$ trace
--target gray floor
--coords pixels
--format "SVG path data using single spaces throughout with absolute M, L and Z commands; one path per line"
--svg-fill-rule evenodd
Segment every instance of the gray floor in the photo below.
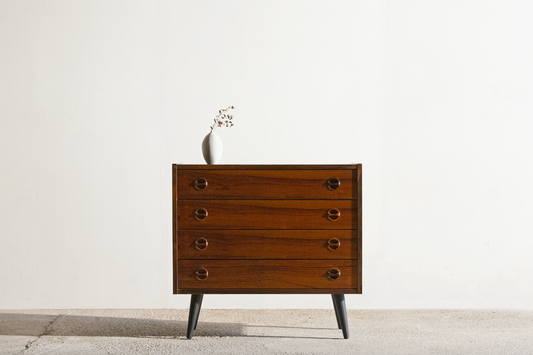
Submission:
M 533 311 L 415 310 L 349 310 L 350 339 L 342 340 L 342 332 L 337 328 L 333 310 L 205 310 L 201 313 L 198 327 L 192 340 L 185 338 L 187 314 L 185 310 L 0 310 L 0 354 L 113 354 L 227 354 L 450 354 L 521 354 L 533 354 Z

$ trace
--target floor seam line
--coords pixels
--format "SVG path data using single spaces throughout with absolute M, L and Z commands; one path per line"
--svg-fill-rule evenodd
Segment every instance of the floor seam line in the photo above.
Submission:
M 62 317 L 62 314 L 59 314 L 50 322 L 43 333 L 37 336 L 37 338 L 32 340 L 27 343 L 25 347 L 20 353 L 21 354 L 25 353 L 26 351 L 30 349 L 33 344 L 38 341 L 41 337 L 46 335 L 50 335 L 52 326 L 61 315 Z

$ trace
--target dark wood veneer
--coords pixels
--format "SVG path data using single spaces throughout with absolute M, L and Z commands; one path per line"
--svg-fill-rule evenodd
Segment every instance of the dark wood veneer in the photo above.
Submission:
M 202 293 L 217 293 L 217 290 L 230 288 L 248 290 L 267 289 L 271 288 L 282 289 L 290 289 L 296 292 L 300 289 L 318 289 L 323 288 L 346 289 L 353 289 L 356 284 L 355 277 L 352 272 L 354 268 L 352 260 L 204 260 L 200 262 L 193 260 L 179 260 L 180 274 L 180 288 L 189 289 L 201 288 L 210 291 Z M 333 268 L 341 269 L 341 276 L 336 280 L 328 280 L 327 271 Z M 196 277 L 195 272 L 199 267 L 207 269 L 209 274 L 206 279 L 199 281 Z
M 178 188 L 180 192 L 180 199 L 207 199 L 211 200 L 218 199 L 230 200 L 235 199 L 302 199 L 306 200 L 315 199 L 351 199 L 355 198 L 357 191 L 353 189 L 353 183 L 356 179 L 355 170 L 270 170 L 229 170 L 225 169 L 217 170 L 211 169 L 207 170 L 196 169 L 192 170 L 178 170 Z M 334 190 L 327 189 L 327 180 L 331 178 L 338 178 L 342 183 Z M 208 182 L 200 189 L 196 188 L 194 182 L 199 177 Z
M 182 164 L 174 164 L 178 170 L 288 170 L 286 171 L 293 170 L 357 170 L 362 164 L 325 164 L 317 165 L 271 164 L 260 165 L 252 164 L 219 165 L 217 164 L 210 165 Z
M 180 230 L 185 229 L 326 229 L 352 229 L 356 227 L 356 201 L 347 200 L 222 200 L 179 200 L 177 217 Z M 327 211 L 335 208 L 341 211 L 340 217 L 334 221 L 328 221 L 327 216 Z M 202 220 L 195 219 L 194 211 L 201 208 L 208 210 L 208 215 Z
M 181 259 L 197 259 L 201 260 L 220 259 L 293 259 L 300 260 L 312 259 L 357 260 L 357 230 L 351 230 L 180 230 L 178 245 L 179 254 Z M 329 250 L 327 240 L 336 239 L 340 240 L 340 245 L 337 249 Z M 203 237 L 208 243 L 204 249 L 197 249 L 195 241 Z

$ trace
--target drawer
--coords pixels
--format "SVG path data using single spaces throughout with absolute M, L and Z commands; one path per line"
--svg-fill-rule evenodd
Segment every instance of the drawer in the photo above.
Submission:
M 249 293 L 254 291 L 259 292 L 263 290 L 292 290 L 299 291 L 307 289 L 315 292 L 319 289 L 357 289 L 357 274 L 354 270 L 356 266 L 354 261 L 346 260 L 331 261 L 325 260 L 268 260 L 204 260 L 200 261 L 192 260 L 178 260 L 178 287 L 181 292 L 216 293 L 223 290 L 234 293 L 243 292 Z
M 188 259 L 318 259 L 357 259 L 357 244 L 355 231 L 349 230 L 184 230 L 178 232 L 178 256 L 179 260 Z
M 177 170 L 178 199 L 353 199 L 357 199 L 356 176 L 356 170 Z
M 178 200 L 177 205 L 177 224 L 178 230 L 185 229 L 353 229 L 357 224 L 356 200 L 200 200 Z

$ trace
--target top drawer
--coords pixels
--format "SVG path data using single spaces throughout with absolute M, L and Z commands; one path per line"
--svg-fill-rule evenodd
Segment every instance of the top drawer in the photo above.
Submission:
M 357 199 L 356 170 L 230 170 L 179 170 L 177 173 L 178 199 L 192 200 L 197 199 L 325 199 Z

